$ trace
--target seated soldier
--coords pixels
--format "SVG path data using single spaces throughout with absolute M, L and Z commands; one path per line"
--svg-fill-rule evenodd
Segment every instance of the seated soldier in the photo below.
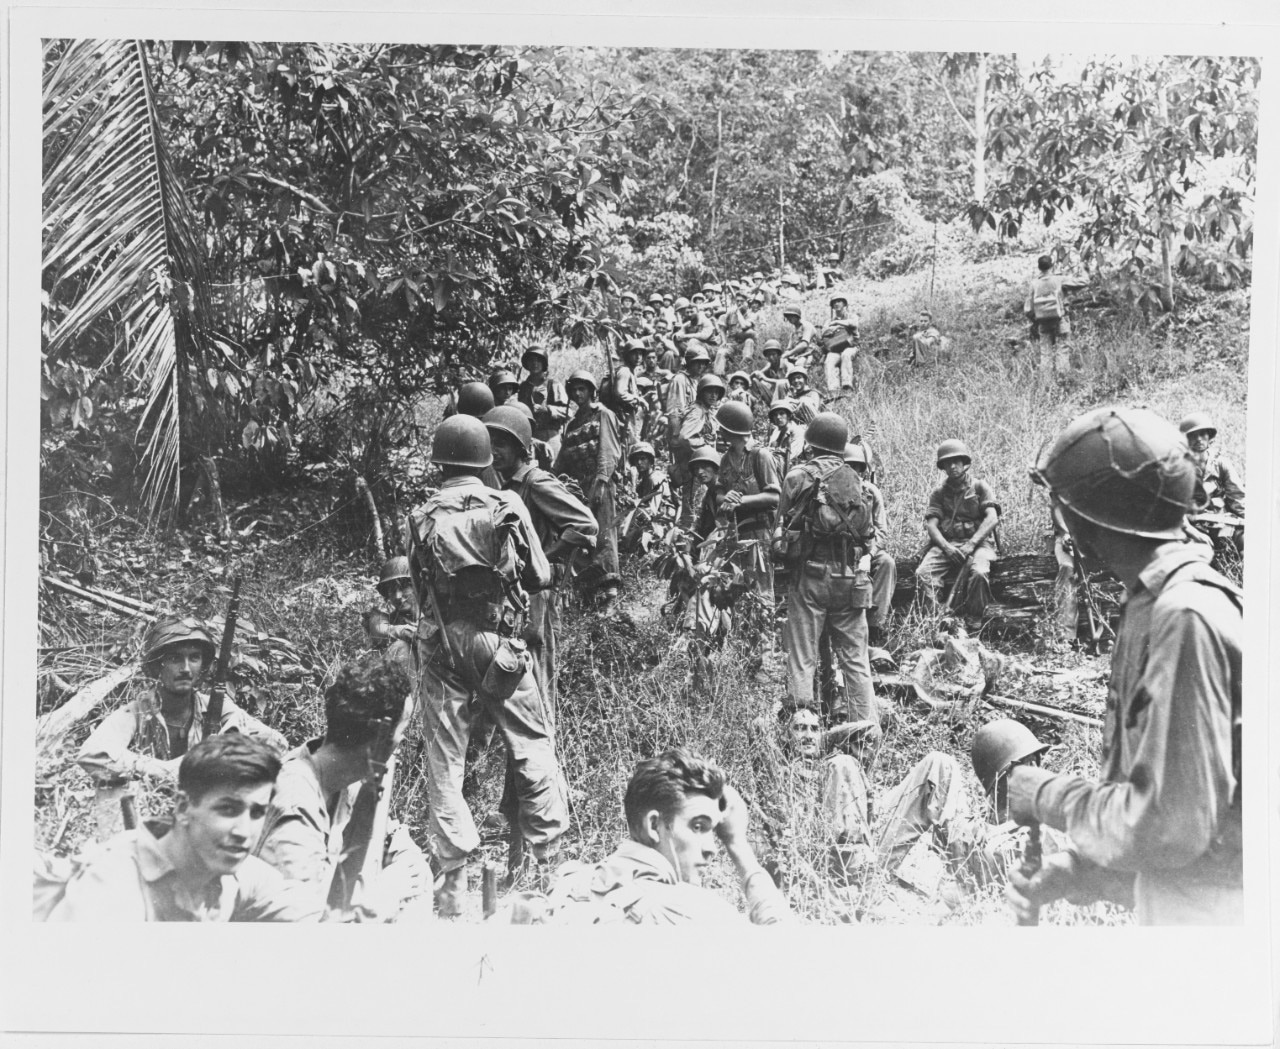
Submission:
M 730 374 L 725 400 L 741 402 L 754 412 L 755 400 L 751 392 L 751 381 L 747 373 L 740 371 Z
M 154 821 L 94 846 L 80 861 L 47 919 L 55 922 L 245 921 L 318 921 L 324 904 L 302 886 L 288 884 L 281 874 L 252 854 L 264 824 L 281 759 L 265 744 L 242 733 L 224 733 L 198 742 L 180 759 L 172 825 Z
M 204 717 L 210 697 L 196 688 L 203 675 L 212 669 L 217 649 L 207 625 L 192 617 L 165 616 L 157 620 L 145 636 L 142 671 L 156 682 L 153 693 L 128 702 L 107 715 L 80 748 L 76 761 L 101 785 L 146 775 L 171 783 L 176 779 L 180 758 L 205 737 Z M 288 746 L 284 737 L 238 707 L 229 697 L 224 697 L 219 732 L 235 731 L 260 739 L 280 753 Z
M 774 454 L 777 460 L 780 475 L 784 477 L 803 455 L 805 446 L 805 427 L 794 422 L 795 404 L 785 396 L 778 396 L 772 403 L 769 410 L 770 431 L 766 445 Z
M 1218 430 L 1207 412 L 1193 412 L 1180 421 L 1179 428 L 1188 443 L 1196 470 L 1195 509 L 1191 516 L 1193 526 L 1216 540 L 1230 541 L 1242 552 L 1244 542 L 1245 492 L 1239 470 L 1233 461 L 1224 456 L 1213 446 Z M 1224 515 L 1240 519 L 1238 524 L 1222 519 Z M 1202 515 L 1216 515 L 1216 519 Z
M 655 449 L 648 442 L 640 442 L 632 448 L 628 456 L 631 473 L 631 488 L 636 498 L 636 506 L 624 520 L 621 530 L 620 550 L 629 551 L 639 549 L 646 552 L 657 537 L 654 528 L 655 523 L 673 521 L 675 513 L 674 499 L 670 482 L 665 472 L 655 468 Z
M 798 365 L 807 370 L 811 362 L 811 355 L 817 351 L 818 335 L 815 325 L 803 318 L 799 305 L 788 305 L 782 311 L 784 320 L 791 329 L 790 343 L 784 353 L 784 357 L 789 363 Z
M 271 812 L 257 853 L 290 881 L 307 885 L 319 907 L 328 904 L 333 917 L 393 920 L 404 902 L 420 896 L 430 884 L 426 860 L 403 826 L 396 826 L 384 841 L 371 842 L 372 820 L 387 763 L 395 749 L 412 703 L 412 681 L 399 662 L 371 653 L 342 668 L 325 693 L 325 731 L 323 737 L 311 739 L 286 756 L 271 797 Z M 367 850 L 376 847 L 385 864 L 371 885 L 361 877 Z
M 936 364 L 941 357 L 949 354 L 951 342 L 950 337 L 943 335 L 935 325 L 930 311 L 925 310 L 920 313 L 916 328 L 911 337 L 912 348 L 910 364 L 916 366 Z
M 766 366 L 751 373 L 752 385 L 757 395 L 767 403 L 772 403 L 777 397 L 785 395 L 787 388 L 787 370 L 781 363 L 782 350 L 779 341 L 775 339 L 769 339 L 763 344 L 762 353 L 766 360 Z
M 612 855 L 594 865 L 577 863 L 563 866 L 539 916 L 537 906 L 526 909 L 523 919 L 566 925 L 622 923 L 657 925 L 740 923 L 743 917 L 725 897 L 702 885 L 703 874 L 722 844 L 731 860 L 753 924 L 775 924 L 794 920 L 785 900 L 756 858 L 747 837 L 749 816 L 746 804 L 719 767 L 679 747 L 638 763 L 625 792 L 624 807 L 630 837 Z
M 806 426 L 820 413 L 824 410 L 824 403 L 819 393 L 809 387 L 807 370 L 799 365 L 793 365 L 786 371 L 789 388 L 788 399 L 793 403 L 796 420 Z
M 393 606 L 390 614 L 377 609 L 367 611 L 363 618 L 366 631 L 376 649 L 384 648 L 389 656 L 401 664 L 415 681 L 417 672 L 417 645 L 419 606 L 410 575 L 407 556 L 396 556 L 390 558 L 383 564 L 377 590 Z
M 917 592 L 930 608 L 937 609 L 939 585 L 954 580 L 952 599 L 948 602 L 973 620 L 980 620 L 991 598 L 990 572 L 997 555 L 996 531 L 1001 509 L 988 484 L 971 478 L 971 454 L 963 442 L 952 439 L 939 444 L 936 459 L 937 467 L 947 475 L 946 481 L 931 494 L 924 521 L 930 544 L 916 570 Z
M 824 372 L 828 395 L 839 397 L 852 395 L 854 384 L 854 368 L 859 349 L 859 322 L 857 314 L 850 312 L 847 296 L 843 292 L 831 295 L 829 304 L 833 315 L 820 334 L 824 361 Z

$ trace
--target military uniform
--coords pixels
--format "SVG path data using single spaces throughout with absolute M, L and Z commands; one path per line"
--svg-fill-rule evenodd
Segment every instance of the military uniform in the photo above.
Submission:
M 1162 546 L 1139 576 L 1138 586 L 1125 599 L 1112 660 L 1100 783 L 1072 775 L 1022 769 L 1042 779 L 1034 793 L 1033 818 L 1068 834 L 1080 860 L 1117 872 L 1137 872 L 1133 885 L 1136 914 L 1140 924 L 1239 924 L 1244 918 L 1240 775 L 1241 666 L 1243 630 L 1239 591 L 1207 565 L 1208 551 L 1200 544 L 1172 542 Z
M 1245 517 L 1245 491 L 1237 468 L 1231 460 L 1219 454 L 1216 448 L 1210 447 L 1207 451 L 1199 454 L 1192 452 L 1191 457 L 1195 464 L 1197 477 L 1196 504 L 1198 509 L 1223 511 L 1241 518 Z
M 772 426 L 767 445 L 773 453 L 777 462 L 780 476 L 785 476 L 802 457 L 804 449 L 804 427 L 788 421 L 783 427 Z
M 887 518 L 883 496 L 878 487 L 869 481 L 863 480 L 863 488 L 871 513 L 874 532 L 874 540 L 871 552 L 870 571 L 872 591 L 872 607 L 877 623 L 882 627 L 887 623 L 891 613 L 891 605 L 897 582 L 896 562 L 884 546 L 887 540 Z
M 773 588 L 773 570 L 768 551 L 775 520 L 774 510 L 743 510 L 725 511 L 720 508 L 724 498 L 734 490 L 745 496 L 781 491 L 780 475 L 774 457 L 768 449 L 750 443 L 740 455 L 730 449 L 724 453 L 715 481 L 709 485 L 697 531 L 705 539 L 722 518 L 740 541 L 756 541 L 756 546 L 740 552 L 734 557 L 760 593 L 771 596 Z
M 935 520 L 944 538 L 955 544 L 966 542 L 975 534 L 988 508 L 1001 509 L 990 488 L 984 481 L 970 478 L 957 488 L 949 480 L 932 492 L 923 520 Z M 974 552 L 968 564 L 969 577 L 964 612 L 979 617 L 991 599 L 990 586 L 990 569 L 997 557 L 995 531 L 986 536 Z M 960 586 L 957 568 L 941 548 L 931 545 L 916 568 L 917 587 L 931 600 L 936 601 L 937 589 L 951 575 Z
M 791 703 L 797 707 L 815 707 L 813 679 L 819 660 L 819 642 L 825 626 L 830 630 L 833 655 L 844 677 L 844 688 L 831 715 L 835 720 L 878 720 L 869 665 L 866 611 L 871 604 L 871 587 L 868 571 L 864 563 L 846 566 L 851 570 L 847 577 L 833 574 L 846 568 L 841 562 L 842 552 L 832 540 L 814 540 L 804 561 L 794 567 L 787 595 L 787 616 L 784 641 L 787 651 L 788 690 Z M 815 457 L 791 470 L 784 478 L 778 512 L 779 522 L 786 522 L 792 506 L 823 477 L 837 469 L 853 470 L 837 455 L 816 450 Z
M 828 391 L 834 393 L 844 389 L 852 389 L 854 385 L 854 364 L 859 351 L 859 323 L 856 314 L 844 318 L 830 320 L 820 333 L 824 351 L 824 374 Z M 849 344 L 837 350 L 826 349 L 827 339 L 840 339 L 844 335 Z
M 436 569 L 437 555 L 414 548 L 411 559 L 422 602 L 423 661 L 419 691 L 424 720 L 429 817 L 428 830 L 438 870 L 447 874 L 464 866 L 467 855 L 479 846 L 479 835 L 462 794 L 465 755 L 472 728 L 483 711 L 501 730 L 516 768 L 517 830 L 540 859 L 568 826 L 567 791 L 554 751 L 552 718 L 532 667 L 526 668 L 509 696 L 496 695 L 491 674 L 504 639 L 522 629 L 514 586 L 534 593 L 551 585 L 552 573 L 527 511 L 516 494 L 489 490 L 474 476 L 454 476 L 410 517 L 410 536 L 422 536 L 429 525 L 444 537 L 440 542 L 451 563 Z M 427 602 L 437 602 L 438 617 Z
M 620 584 L 616 526 L 617 522 L 616 497 L 614 478 L 622 454 L 620 428 L 615 413 L 595 402 L 582 405 L 566 426 L 553 472 L 567 475 L 579 484 L 591 508 L 598 526 L 598 535 L 590 572 L 584 574 L 583 584 L 593 589 L 616 592 Z M 594 501 L 590 495 L 594 489 L 597 494 Z
M 533 412 L 533 434 L 536 439 L 547 444 L 550 454 L 553 458 L 558 453 L 562 428 L 574 412 L 563 383 L 547 378 L 540 384 L 534 384 L 530 375 L 520 383 L 517 393 L 518 400 L 528 406 Z

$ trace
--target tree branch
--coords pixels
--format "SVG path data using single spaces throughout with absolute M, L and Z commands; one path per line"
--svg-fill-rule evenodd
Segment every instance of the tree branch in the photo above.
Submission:
M 243 172 L 240 177 L 260 181 L 287 190 L 316 210 L 324 214 L 333 214 L 333 210 L 317 197 L 302 189 L 283 180 L 258 172 Z
M 943 93 L 957 116 L 967 131 L 974 137 L 977 133 L 975 127 L 964 115 L 960 110 L 945 82 L 931 69 L 926 65 L 921 67 L 925 73 Z

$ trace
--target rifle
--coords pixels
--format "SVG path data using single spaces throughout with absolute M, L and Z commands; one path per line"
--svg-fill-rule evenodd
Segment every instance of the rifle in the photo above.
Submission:
M 1039 872 L 1042 862 L 1042 851 L 1041 828 L 1039 822 L 1034 822 L 1029 825 L 1029 837 L 1024 851 L 1019 873 L 1025 878 L 1029 879 Z M 1024 919 L 1019 917 L 1018 926 L 1037 926 L 1039 922 L 1039 905 L 1032 909 L 1031 915 Z
M 204 738 L 208 738 L 220 732 L 225 687 L 229 671 L 240 598 L 241 577 L 238 573 L 233 577 L 231 597 L 227 608 L 216 669 L 208 702 L 202 721 Z
M 345 852 L 330 892 L 329 905 L 345 915 L 359 914 L 382 870 L 390 814 L 391 788 L 395 776 L 396 758 L 393 749 L 398 720 L 385 718 L 380 721 L 377 736 L 372 747 L 369 772 L 358 793 L 343 838 L 355 843 Z

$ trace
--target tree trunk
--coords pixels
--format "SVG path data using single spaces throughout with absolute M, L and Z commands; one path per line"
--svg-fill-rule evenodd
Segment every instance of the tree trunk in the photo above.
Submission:
M 784 234 L 785 220 L 784 190 L 781 182 L 778 187 L 778 207 L 779 211 L 778 222 L 778 265 L 780 270 L 785 269 L 785 238 Z
M 1173 280 L 1171 263 L 1172 255 L 1172 234 L 1169 230 L 1168 207 L 1162 202 L 1159 207 L 1161 270 L 1160 300 L 1165 312 L 1171 312 L 1173 308 Z M 1167 88 L 1162 74 L 1157 73 L 1156 92 L 1157 117 L 1161 128 L 1167 127 L 1169 122 Z M 1157 193 L 1160 193 L 1160 186 L 1153 171 L 1153 181 Z
M 716 248 L 717 212 L 717 195 L 723 136 L 723 106 L 717 106 L 716 114 L 717 130 L 716 145 L 712 173 L 709 208 L 709 240 L 712 250 L 713 256 L 718 256 Z
M 979 202 L 985 199 L 986 188 L 985 167 L 986 133 L 986 95 L 988 60 L 986 53 L 979 53 L 977 66 L 973 124 L 975 141 L 974 152 L 974 199 Z

